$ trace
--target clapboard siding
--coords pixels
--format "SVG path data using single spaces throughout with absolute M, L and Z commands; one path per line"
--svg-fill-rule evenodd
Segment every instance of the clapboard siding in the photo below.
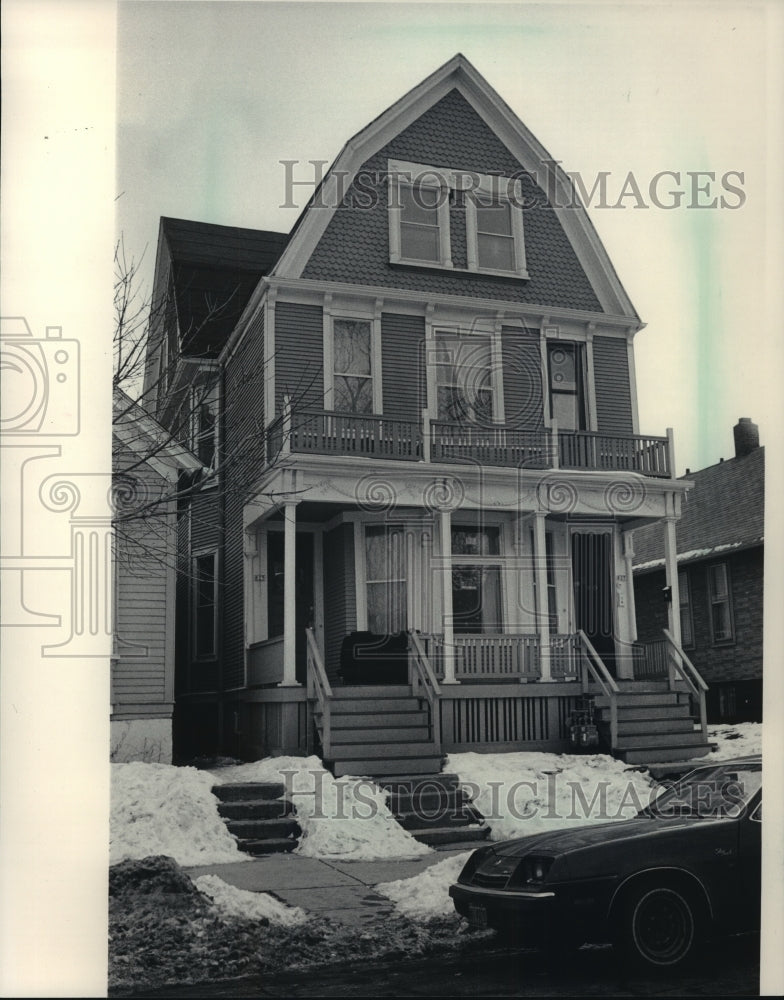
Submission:
M 264 314 L 261 310 L 254 318 L 226 368 L 224 384 L 223 458 L 221 479 L 225 522 L 225 542 L 221 572 L 219 620 L 222 628 L 222 671 L 224 687 L 229 689 L 243 686 L 245 682 L 245 661 L 243 511 L 264 464 Z
M 543 425 L 543 377 L 539 331 L 515 326 L 503 326 L 502 331 L 503 380 L 504 398 L 504 423 L 508 426 L 528 430 L 540 429 Z
M 325 656 L 325 666 L 330 680 L 336 680 L 339 672 L 341 644 L 345 636 L 356 629 L 356 597 L 354 564 L 354 529 L 352 524 L 343 524 L 324 534 L 323 548 L 324 572 Z
M 295 407 L 308 406 L 323 410 L 324 391 L 323 374 L 323 320 L 321 307 L 292 303 L 278 302 L 275 308 L 275 390 L 276 410 L 280 413 L 284 395 L 290 395 Z
M 628 362 L 627 343 L 625 339 L 596 336 L 593 341 L 593 362 L 598 431 L 609 434 L 633 434 L 633 416 L 630 378 Z
M 425 350 L 425 324 L 424 317 L 384 313 L 381 319 L 382 363 L 383 381 L 383 409 L 385 416 L 403 420 L 420 421 L 421 411 L 426 405 Z
M 173 552 L 174 515 L 161 514 L 151 518 L 133 518 L 132 504 L 117 511 L 121 516 L 115 532 L 115 658 L 112 668 L 112 703 L 130 718 L 128 705 L 141 700 L 150 704 L 164 702 L 174 665 L 167 662 L 167 628 L 174 627 L 167 617 L 173 606 L 169 589 L 173 583 L 169 569 Z M 137 482 L 138 494 L 146 503 L 166 498 L 171 486 L 145 463 L 137 465 L 138 457 L 122 449 L 116 457 L 116 468 L 133 468 L 132 476 Z M 169 706 L 160 710 L 165 715 L 172 714 Z
M 190 511 L 191 529 L 191 552 L 216 549 L 220 542 L 220 496 L 217 489 L 211 489 L 195 496 L 192 501 Z

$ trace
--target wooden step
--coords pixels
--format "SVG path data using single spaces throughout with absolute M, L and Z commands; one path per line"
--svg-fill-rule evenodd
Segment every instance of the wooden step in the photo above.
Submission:
M 353 728 L 360 724 L 366 727 L 408 727 L 428 724 L 429 718 L 429 712 L 418 709 L 407 711 L 381 713 L 375 712 L 365 715 L 357 713 L 338 712 L 332 711 L 331 716 L 331 730 Z M 314 713 L 314 717 L 320 722 L 322 713 Z
M 365 699 L 382 700 L 405 697 L 412 697 L 412 689 L 410 685 L 342 685 L 333 687 L 333 696 L 338 699 Z
M 335 714 L 355 715 L 385 714 L 389 712 L 405 712 L 422 711 L 420 699 L 410 697 L 391 697 L 386 699 L 350 698 L 334 697 L 331 702 L 331 714 L 334 718 Z
M 339 751 L 334 747 L 331 755 L 332 759 L 351 760 L 359 760 L 388 759 L 395 758 L 399 760 L 408 758 L 429 757 L 434 757 L 434 745 L 430 742 L 423 741 L 412 743 L 388 746 L 383 744 L 342 745 Z
M 363 776 L 374 777 L 386 775 L 395 775 L 403 772 L 412 773 L 430 774 L 441 765 L 441 755 L 423 757 L 406 760 L 397 759 L 336 760 L 332 762 L 331 770 L 335 777 L 348 776 Z
M 655 733 L 647 734 L 637 733 L 633 735 L 618 736 L 616 749 L 621 750 L 637 747 L 641 748 L 664 747 L 670 746 L 676 743 L 680 746 L 689 746 L 703 743 L 704 739 L 700 730 L 673 734 L 667 733 Z
M 283 783 L 257 782 L 237 782 L 214 785 L 211 790 L 221 801 L 246 801 L 254 799 L 278 799 L 284 795 L 285 789 Z
M 618 736 L 635 735 L 640 737 L 639 742 L 644 742 L 643 734 L 671 734 L 690 733 L 694 731 L 692 718 L 672 718 L 628 720 L 619 716 L 618 725 Z
M 674 705 L 681 703 L 682 694 L 678 692 L 663 691 L 661 692 L 643 692 L 637 693 L 621 692 L 616 697 L 616 702 L 619 707 L 629 706 L 636 707 L 651 705 L 661 706 Z M 594 703 L 597 708 L 608 706 L 610 701 L 607 695 L 596 695 Z
M 660 680 L 628 680 L 624 679 L 615 681 L 622 693 L 656 693 L 664 691 L 669 691 L 669 680 L 665 678 Z
M 690 719 L 690 706 L 685 703 L 671 705 L 618 706 L 618 722 L 644 721 L 656 719 Z M 603 715 L 609 710 L 606 708 L 601 710 Z
M 345 729 L 333 726 L 331 730 L 331 744 L 333 748 L 340 746 L 359 743 L 372 745 L 376 745 L 380 742 L 393 743 L 425 741 L 429 738 L 429 728 L 427 724 L 414 727 L 389 727 L 385 725 L 380 725 L 374 728 L 367 728 Z
M 282 818 L 292 813 L 293 807 L 292 803 L 285 799 L 275 799 L 271 800 L 239 801 L 220 802 L 218 808 L 219 815 L 227 819 L 273 819 Z

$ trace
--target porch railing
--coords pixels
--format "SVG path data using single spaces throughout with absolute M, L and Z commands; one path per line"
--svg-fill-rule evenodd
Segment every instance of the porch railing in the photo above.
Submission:
M 419 635 L 409 631 L 409 661 L 410 665 L 412 690 L 415 695 L 425 697 L 429 703 L 431 723 L 431 736 L 437 753 L 441 752 L 440 686 Z
M 610 435 L 584 431 L 572 432 L 560 431 L 559 436 L 559 463 L 561 468 L 576 469 L 637 472 L 650 477 L 669 478 L 671 473 L 669 441 L 668 437 L 654 437 L 634 435 Z
M 322 715 L 322 753 L 324 758 L 329 758 L 331 750 L 331 701 L 333 693 L 315 638 L 312 628 L 307 628 L 306 632 L 307 644 L 307 690 L 309 702 L 316 704 Z
M 418 461 L 422 459 L 422 429 L 418 422 L 371 415 L 317 410 L 292 410 L 286 412 L 274 427 L 271 438 L 271 446 L 274 452 L 287 452 L 334 455 L 352 455 L 364 457 Z
M 575 679 L 580 675 L 581 652 L 579 637 L 573 634 L 550 634 L 549 641 L 550 673 L 553 678 L 566 679 Z
M 617 746 L 618 730 L 618 711 L 617 698 L 620 689 L 614 678 L 612 677 L 590 641 L 583 630 L 578 630 L 577 637 L 581 650 L 581 662 L 583 681 L 583 690 L 587 689 L 589 673 L 593 680 L 600 688 L 609 701 L 610 715 L 610 745 L 613 749 Z
M 670 666 L 669 674 L 670 688 L 674 690 L 675 682 L 679 680 L 684 682 L 698 706 L 699 719 L 703 740 L 707 740 L 706 693 L 709 687 L 686 654 L 667 629 L 663 629 Z
M 469 424 L 460 425 L 433 421 L 431 425 L 431 460 L 444 462 L 462 460 L 478 462 L 493 466 L 504 466 L 537 469 L 546 469 L 552 467 L 554 446 L 549 433 L 546 429 L 528 431 L 500 426 L 496 427 L 485 427 Z

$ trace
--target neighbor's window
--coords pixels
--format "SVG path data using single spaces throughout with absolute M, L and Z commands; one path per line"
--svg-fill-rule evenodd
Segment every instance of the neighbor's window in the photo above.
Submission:
M 732 613 L 729 586 L 729 578 L 728 567 L 726 563 L 718 563 L 708 567 L 709 593 L 713 642 L 725 642 L 733 639 Z
M 380 634 L 390 634 L 402 631 L 406 628 L 407 616 L 406 564 L 405 533 L 403 527 L 387 525 L 371 526 L 365 527 L 365 563 L 367 615 L 367 630 Z
M 334 350 L 333 409 L 342 412 L 367 413 L 373 412 L 373 383 L 371 359 L 371 321 L 336 318 L 333 321 Z
M 583 358 L 582 345 L 569 342 L 555 342 L 548 345 L 549 378 L 551 413 L 559 429 L 573 431 L 585 429 L 585 412 L 583 382 Z
M 400 238 L 401 258 L 407 259 L 439 263 L 441 259 L 441 224 L 439 218 L 439 202 L 441 195 L 440 188 L 421 185 L 400 184 L 399 192 L 401 206 L 400 215 Z
M 694 642 L 693 623 L 688 573 L 684 570 L 678 572 L 678 581 L 680 612 L 681 640 L 683 648 L 693 646 Z
M 204 467 L 211 468 L 216 465 L 217 451 L 219 394 L 217 381 L 195 385 L 191 390 L 191 448 Z
M 472 422 L 485 425 L 494 421 L 494 395 L 492 359 L 492 341 L 490 335 L 477 335 L 459 336 L 454 333 L 436 333 L 436 351 L 437 411 L 439 420 L 450 423 Z
M 194 556 L 193 560 L 192 599 L 194 654 L 196 658 L 214 657 L 216 653 L 217 616 L 217 574 L 216 570 L 217 554 L 213 553 Z
M 468 226 L 475 245 L 476 266 L 477 270 L 485 270 L 515 273 L 521 269 L 518 258 L 521 254 L 521 237 L 517 232 L 515 213 L 521 211 L 508 201 L 498 199 L 474 197 L 474 221 L 473 234 Z

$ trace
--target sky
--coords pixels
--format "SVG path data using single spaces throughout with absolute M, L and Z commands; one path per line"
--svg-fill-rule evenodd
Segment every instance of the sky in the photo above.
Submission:
M 160 215 L 288 232 L 299 210 L 285 207 L 283 159 L 301 160 L 296 178 L 312 178 L 311 159 L 332 161 L 345 141 L 458 51 L 465 54 L 565 170 L 579 172 L 589 192 L 602 171 L 608 176 L 605 205 L 596 195 L 588 211 L 645 326 L 635 344 L 641 433 L 662 434 L 673 426 L 678 473 L 702 467 L 733 455 L 732 427 L 741 415 L 758 422 L 763 444 L 782 413 L 772 379 L 782 359 L 778 345 L 760 343 L 769 299 L 779 285 L 766 286 L 765 251 L 768 223 L 766 149 L 776 107 L 770 105 L 764 64 L 770 36 L 765 5 L 679 3 L 672 7 L 637 4 L 382 3 L 120 2 L 117 49 L 117 227 L 130 251 L 152 272 Z

